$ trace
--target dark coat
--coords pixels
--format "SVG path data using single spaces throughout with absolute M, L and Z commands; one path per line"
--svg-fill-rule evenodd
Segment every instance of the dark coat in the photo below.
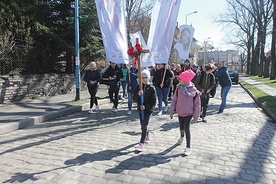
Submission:
M 152 81 L 154 86 L 160 87 L 161 84 L 163 79 L 164 71 L 166 69 L 162 68 L 158 70 L 153 71 L 155 70 L 153 70 L 152 69 L 151 74 L 153 77 Z M 174 77 L 174 75 L 171 69 L 167 69 L 166 72 L 163 85 L 163 88 L 170 87 L 171 82 L 173 77 Z
M 232 84 L 231 78 L 230 77 L 226 66 L 224 66 L 215 71 L 214 75 L 218 78 L 219 83 L 222 87 L 227 86 L 231 86 Z
M 116 65 L 115 68 L 112 68 L 112 66 L 109 66 L 105 72 L 103 73 L 102 77 L 105 78 L 113 77 L 115 74 L 116 78 L 115 79 L 109 80 L 108 81 L 106 84 L 110 86 L 109 91 L 111 93 L 117 92 L 119 90 L 120 84 L 119 86 L 120 78 L 123 78 L 123 73 L 121 69 Z
M 98 70 L 90 71 L 92 70 L 87 70 L 84 76 L 84 81 L 87 82 L 87 87 L 96 87 L 98 86 L 100 81 L 101 81 L 101 75 L 99 71 Z M 92 84 L 90 83 L 91 79 L 93 81 L 97 81 L 96 83 Z
M 131 67 L 126 80 L 128 86 L 127 89 L 128 92 L 134 92 L 134 90 L 138 83 L 137 78 L 138 80 L 138 69 L 133 67 Z M 131 87 L 131 90 L 128 88 Z
M 154 108 L 156 104 L 156 100 L 157 100 L 155 88 L 151 85 L 147 85 L 143 84 L 142 88 L 144 93 L 143 98 L 144 103 L 143 104 L 145 107 L 145 111 L 149 111 L 153 112 L 153 108 Z M 140 96 L 138 94 L 139 90 L 139 86 L 138 84 L 135 88 L 133 96 L 133 101 L 136 102 L 137 102 L 137 107 L 138 111 L 142 111 L 140 109 L 141 102 L 140 104 Z

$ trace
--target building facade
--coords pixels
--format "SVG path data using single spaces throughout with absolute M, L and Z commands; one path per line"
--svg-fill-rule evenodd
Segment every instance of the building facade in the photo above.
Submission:
M 241 70 L 241 63 L 240 59 L 239 52 L 235 50 L 228 50 L 224 51 L 214 50 L 213 51 L 209 51 L 203 52 L 205 51 L 199 51 L 198 54 L 198 64 L 204 66 L 204 65 L 210 63 L 208 62 L 214 61 L 216 64 L 221 60 L 225 61 L 225 63 L 228 67 L 229 70 L 234 70 L 240 72 Z M 205 57 L 205 62 L 204 60 Z

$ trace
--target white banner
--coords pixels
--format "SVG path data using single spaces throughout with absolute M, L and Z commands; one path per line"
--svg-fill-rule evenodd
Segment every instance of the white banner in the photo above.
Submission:
M 127 39 L 126 24 L 124 4 L 124 0 L 95 0 L 99 22 L 100 27 L 102 35 L 102 39 L 103 41 L 106 54 L 106 60 L 111 61 L 115 63 L 123 63 L 128 64 L 128 57 L 127 53 L 128 47 Z
M 136 38 L 140 39 L 139 40 L 140 45 L 142 46 L 143 50 L 148 49 L 150 48 L 146 45 L 146 44 L 142 35 L 140 31 L 132 34 L 130 34 L 130 40 L 132 44 L 133 48 L 135 46 L 136 42 Z M 141 67 L 155 66 L 154 65 L 156 64 L 152 61 L 149 61 L 140 59 L 141 63 Z M 142 57 L 146 54 L 144 53 L 140 56 Z
M 186 25 L 181 25 L 179 29 L 180 29 L 179 39 L 178 40 L 174 47 L 178 52 L 180 58 L 181 58 L 185 61 L 187 59 L 189 59 L 189 55 L 191 46 L 193 40 L 194 30 L 195 30 L 192 26 Z
M 156 0 L 152 13 L 151 24 L 147 45 L 150 49 L 150 53 L 146 54 L 142 57 L 142 61 L 152 63 L 150 62 L 159 63 L 168 63 L 168 61 L 170 54 L 172 43 L 173 38 L 177 21 L 177 18 L 181 1 L 182 0 Z

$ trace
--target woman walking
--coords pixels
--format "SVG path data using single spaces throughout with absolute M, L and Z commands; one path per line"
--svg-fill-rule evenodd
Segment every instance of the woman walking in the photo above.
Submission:
M 99 82 L 101 81 L 101 77 L 100 73 L 97 69 L 96 64 L 95 62 L 91 62 L 89 66 L 89 70 L 85 73 L 84 78 L 84 80 L 87 84 L 88 89 L 90 96 L 90 107 L 88 113 L 93 113 L 93 112 L 92 108 L 94 104 L 96 105 L 95 110 L 99 110 L 98 100 L 97 99 L 96 95 L 98 91 Z

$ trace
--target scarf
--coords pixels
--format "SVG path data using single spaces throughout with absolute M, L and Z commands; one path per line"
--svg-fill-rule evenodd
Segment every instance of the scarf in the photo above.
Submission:
M 184 85 L 186 86 L 180 86 L 179 88 L 184 95 L 192 97 L 195 97 L 196 93 L 196 91 L 194 92 L 188 92 L 188 89 L 189 85 Z

